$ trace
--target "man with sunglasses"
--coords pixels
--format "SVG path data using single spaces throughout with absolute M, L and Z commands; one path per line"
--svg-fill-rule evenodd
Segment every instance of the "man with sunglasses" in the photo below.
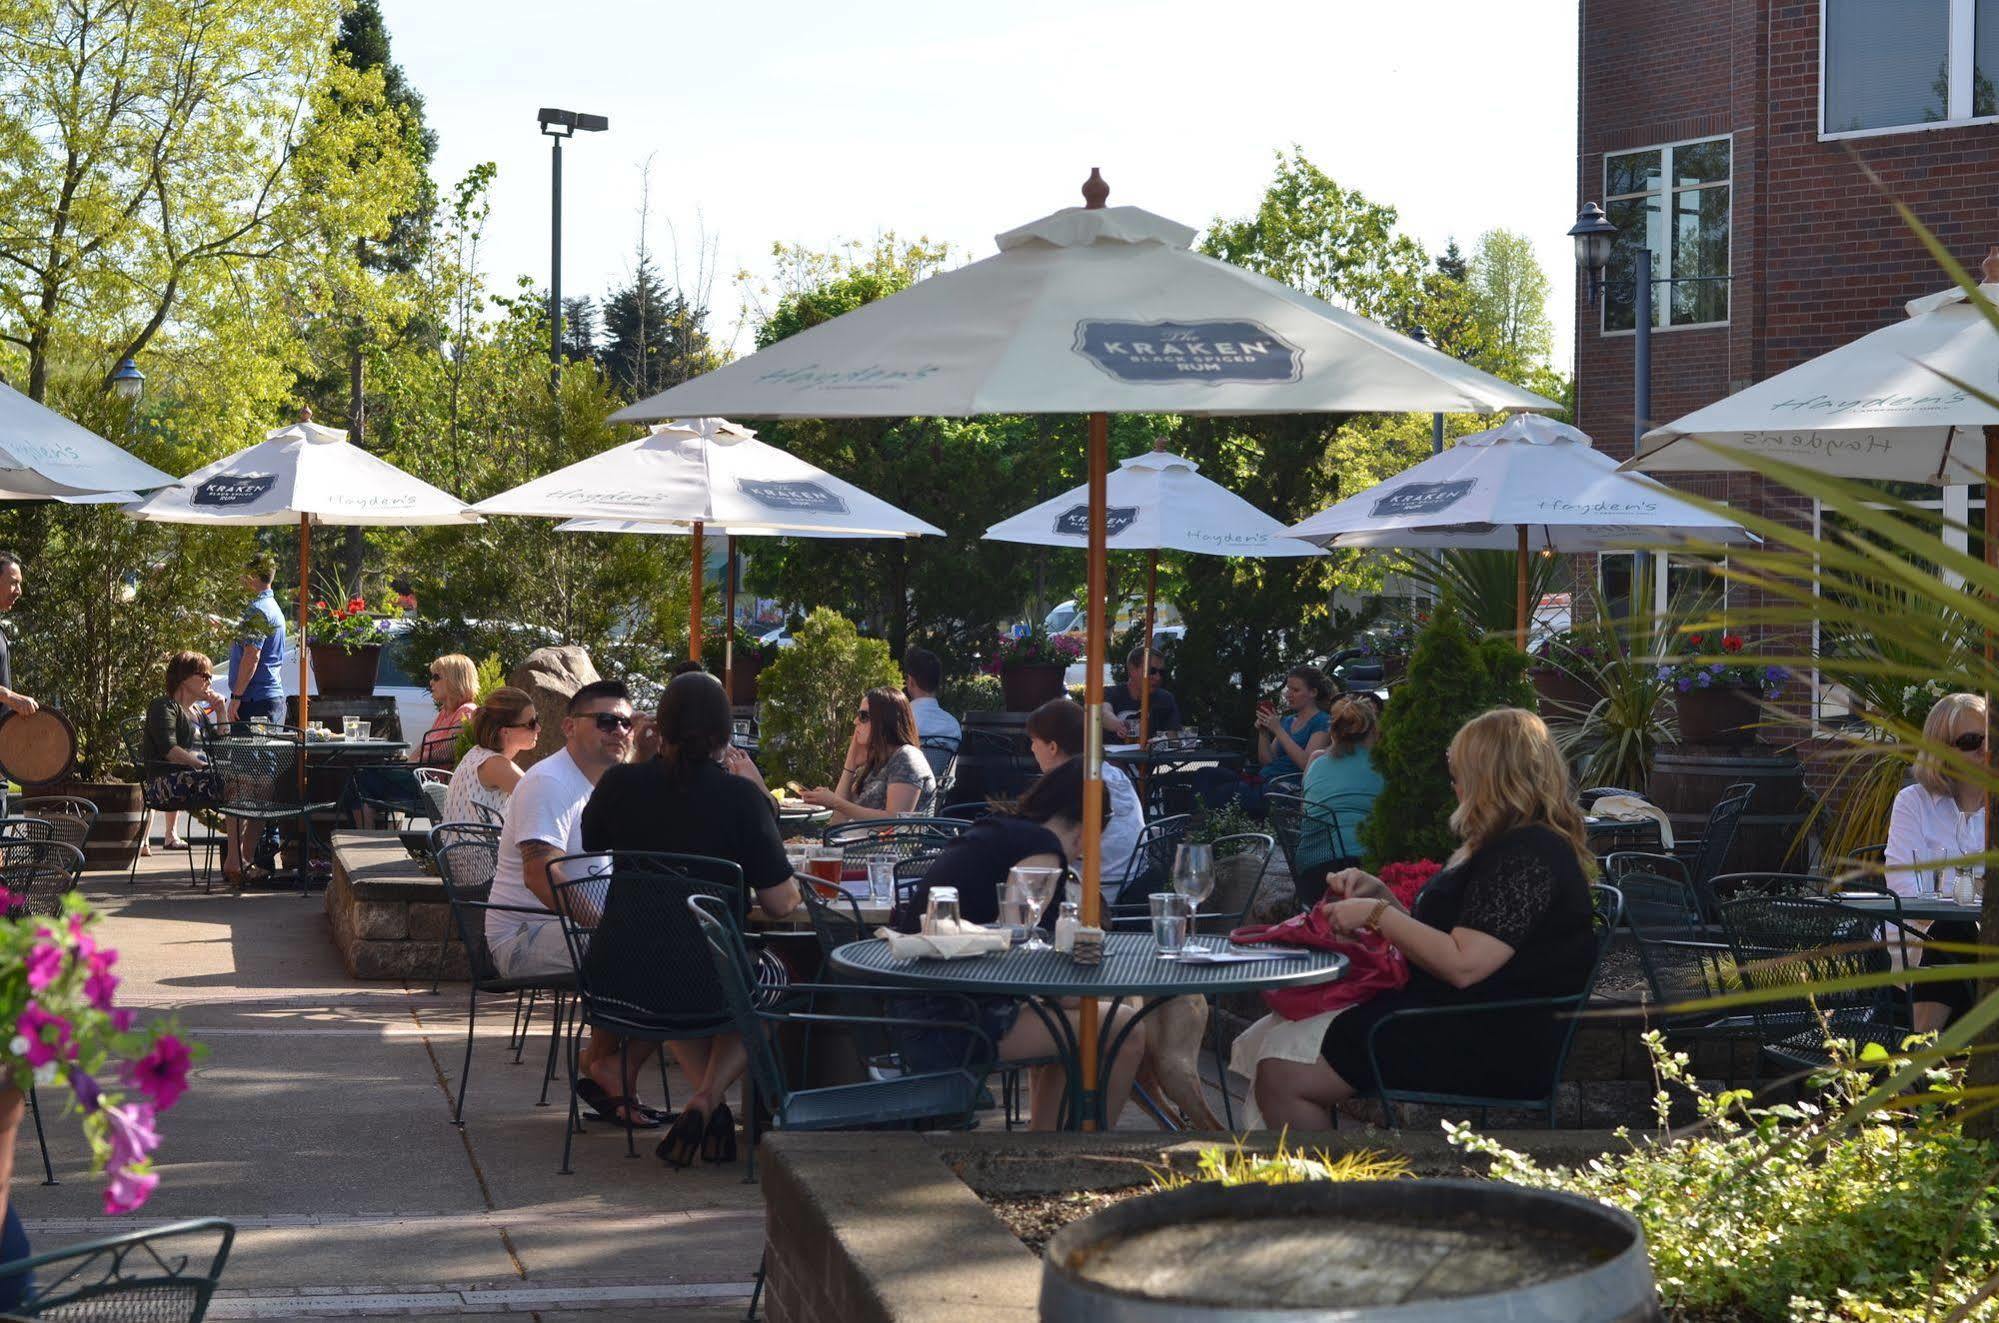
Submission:
M 1127 659 L 1127 679 L 1123 684 L 1105 690 L 1103 721 L 1106 732 L 1118 740 L 1133 741 L 1139 737 L 1141 697 L 1150 687 L 1150 733 L 1156 734 L 1180 731 L 1183 723 L 1174 695 L 1161 687 L 1165 673 L 1163 656 L 1156 648 L 1149 652 L 1142 647 L 1132 649 Z

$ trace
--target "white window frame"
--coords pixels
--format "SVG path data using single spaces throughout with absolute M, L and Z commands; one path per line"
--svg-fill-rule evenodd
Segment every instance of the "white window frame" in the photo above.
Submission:
M 1971 113 L 1975 62 L 1976 0 L 1949 0 L 1947 61 L 1948 75 L 1945 115 L 1942 120 L 1846 131 L 1829 131 L 1825 123 L 1826 87 L 1827 0 L 1819 0 L 1817 119 L 1819 142 L 1932 131 L 1965 126 L 1999 123 L 1999 114 L 1974 117 Z
M 1610 193 L 1609 162 L 1614 157 L 1657 151 L 1661 153 L 1661 202 L 1669 239 L 1662 250 L 1653 249 L 1652 278 L 1655 308 L 1661 307 L 1655 291 L 1662 286 L 1668 293 L 1668 310 L 1673 283 L 1671 230 L 1674 215 L 1673 199 L 1679 193 L 1725 188 L 1729 191 L 1729 271 L 1726 278 L 1729 288 L 1728 306 L 1733 316 L 1732 271 L 1735 254 L 1733 196 L 1735 153 L 1734 133 L 1728 132 L 1604 152 L 1601 167 L 1603 206 L 1607 213 L 1612 202 L 1653 195 L 1649 193 Z M 1706 144 L 1718 141 L 1728 142 L 1730 170 L 1727 179 L 1680 188 L 1672 186 L 1672 153 L 1679 148 Z M 1715 321 L 1676 323 L 1668 321 L 1651 326 L 1652 334 L 1726 327 L 1730 318 Z M 1634 336 L 1637 328 L 1609 329 L 1606 324 L 1610 301 L 1606 298 L 1599 300 L 1598 331 L 1602 337 Z
M 1692 557 L 1665 551 L 1652 551 L 1650 563 L 1652 582 L 1652 600 L 1657 610 L 1670 603 L 1670 568 L 1675 557 L 1682 559 L 1707 559 L 1703 557 Z M 1634 561 L 1638 553 L 1634 551 L 1608 551 L 1599 553 L 1596 571 L 1596 582 L 1599 595 L 1603 592 L 1602 566 L 1604 561 L 1614 557 L 1628 558 Z M 1726 614 L 1729 596 L 1729 579 L 1724 575 L 1718 577 L 1720 592 L 1720 609 Z M 1724 557 L 1717 563 L 1725 569 L 1728 560 Z

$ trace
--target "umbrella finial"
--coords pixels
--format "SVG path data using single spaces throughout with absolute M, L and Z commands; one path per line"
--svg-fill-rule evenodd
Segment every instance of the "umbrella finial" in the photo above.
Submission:
M 295 421 L 302 423 L 309 423 L 313 421 L 313 415 L 310 405 L 302 405 L 298 411 Z
M 1089 177 L 1081 187 L 1086 209 L 1104 209 L 1109 195 L 1109 185 L 1101 178 L 1100 167 L 1092 167 Z
M 1999 283 L 1999 245 L 1990 246 L 1981 266 L 1981 282 L 1987 284 Z

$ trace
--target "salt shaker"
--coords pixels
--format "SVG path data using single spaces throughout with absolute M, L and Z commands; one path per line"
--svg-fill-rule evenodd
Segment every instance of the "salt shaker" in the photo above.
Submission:
M 927 908 L 920 930 L 925 934 L 934 935 L 941 931 L 956 932 L 960 923 L 959 896 L 956 888 L 939 886 L 929 890 Z
M 1066 901 L 1061 905 L 1053 936 L 1053 946 L 1056 951 L 1065 953 L 1073 951 L 1075 935 L 1080 926 L 1079 907 L 1075 902 Z
M 1105 934 L 1101 928 L 1079 925 L 1073 933 L 1070 951 L 1073 962 L 1078 965 L 1093 966 L 1101 964 L 1104 952 Z
M 1971 907 L 1977 904 L 1979 899 L 1976 892 L 1973 870 L 1967 866 L 1958 866 L 1954 871 L 1953 900 L 1958 906 Z

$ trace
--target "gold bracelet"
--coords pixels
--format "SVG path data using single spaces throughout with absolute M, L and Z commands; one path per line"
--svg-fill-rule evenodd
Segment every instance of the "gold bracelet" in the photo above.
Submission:
M 1388 899 L 1377 899 L 1368 919 L 1361 925 L 1362 929 L 1379 931 L 1379 920 L 1390 906 Z

